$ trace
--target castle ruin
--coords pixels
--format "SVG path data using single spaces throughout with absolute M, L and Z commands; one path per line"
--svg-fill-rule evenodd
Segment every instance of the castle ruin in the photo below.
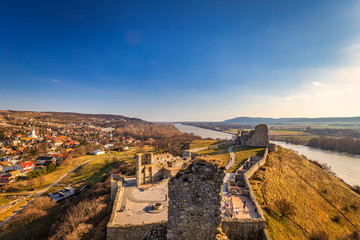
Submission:
M 235 141 L 236 144 L 246 146 L 267 147 L 269 146 L 269 132 L 268 128 L 266 124 L 260 124 L 255 127 L 255 130 L 247 131 L 239 131 Z
M 249 146 L 258 147 L 267 147 L 270 153 L 271 152 L 276 151 L 277 147 L 275 144 L 270 143 L 269 138 L 270 140 L 268 126 L 265 124 L 261 124 L 256 126 L 254 130 L 247 131 L 241 130 L 243 131 L 238 131 L 238 133 L 235 139 L 235 145 Z
M 266 125 L 257 125 L 254 131 L 241 131 L 236 139 L 238 144 L 250 146 L 265 147 L 264 157 L 251 157 L 234 173 L 229 172 L 216 161 L 199 155 L 194 150 L 184 151 L 183 157 L 175 157 L 168 153 L 162 154 L 145 153 L 137 155 L 136 164 L 136 177 L 123 179 L 117 176 L 112 176 L 112 198 L 115 198 L 111 217 L 107 227 L 107 240 L 148 239 L 169 240 L 192 239 L 244 240 L 269 239 L 266 229 L 266 220 L 248 179 L 266 162 L 267 153 L 277 146 L 269 143 L 268 129 Z M 230 141 L 227 146 L 231 146 L 234 141 Z M 246 201 L 246 207 L 242 204 Z
M 138 153 L 136 161 L 136 184 L 139 188 L 142 184 L 146 184 L 162 180 L 162 179 L 169 178 L 175 175 L 180 169 L 188 159 L 187 158 L 175 157 L 169 153 L 156 154 L 152 153 Z

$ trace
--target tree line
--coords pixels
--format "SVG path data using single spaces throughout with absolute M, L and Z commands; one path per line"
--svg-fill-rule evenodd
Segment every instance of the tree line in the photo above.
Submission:
M 353 129 L 344 129 L 326 128 L 315 128 L 307 127 L 305 131 L 306 132 L 311 133 L 316 135 L 325 136 L 340 137 L 344 137 L 355 138 L 360 139 L 360 131 Z
M 320 136 L 322 137 L 314 138 L 310 139 L 307 145 L 313 147 L 327 150 L 331 150 L 345 152 L 356 154 L 360 154 L 360 139 L 345 137 L 340 138 L 330 137 Z

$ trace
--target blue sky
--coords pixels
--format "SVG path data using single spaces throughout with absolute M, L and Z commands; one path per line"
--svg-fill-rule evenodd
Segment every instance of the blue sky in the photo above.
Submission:
M 360 100 L 360 40 L 359 35 L 360 19 L 358 15 L 360 4 L 355 1 L 208 1 L 134 1 L 56 1 L 12 1 L 0 1 L 0 109 L 47 111 L 62 111 L 121 114 L 153 121 L 201 120 L 214 121 L 240 116 L 284 117 L 351 116 L 360 115 L 360 108 L 353 103 Z

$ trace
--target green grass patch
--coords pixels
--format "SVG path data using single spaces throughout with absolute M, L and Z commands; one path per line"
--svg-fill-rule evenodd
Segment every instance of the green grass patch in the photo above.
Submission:
M 12 213 L 18 210 L 19 210 L 20 207 L 25 204 L 25 203 L 30 201 L 32 197 L 28 197 L 30 198 L 25 199 L 18 203 L 14 205 L 5 211 L 0 214 L 0 222 L 4 221 L 7 218 L 11 215 L 12 215 Z
M 13 201 L 13 200 L 5 196 L 0 196 L 0 206 L 1 206 L 12 201 Z
M 265 154 L 264 153 L 265 148 L 254 147 L 246 146 L 237 146 L 233 148 L 233 152 L 236 154 L 235 163 L 227 172 L 232 173 L 236 171 L 250 156 L 256 156 L 261 157 Z
M 203 147 L 207 147 L 213 145 L 219 144 L 221 142 L 214 140 L 204 140 L 200 139 L 202 140 L 194 140 L 190 145 L 190 149 L 198 148 Z
M 40 190 L 45 188 L 73 169 L 79 165 L 89 160 L 92 160 L 95 162 L 99 160 L 102 161 L 108 157 L 113 156 L 120 155 L 116 152 L 106 154 L 97 156 L 92 155 L 88 155 L 77 158 L 72 159 L 68 159 L 61 163 L 61 165 L 57 167 L 55 171 L 45 175 L 41 175 L 35 178 L 28 180 L 21 181 L 9 184 L 7 187 L 9 188 L 11 192 L 15 193 L 16 192 L 24 192 L 29 191 L 34 188 L 37 190 Z M 133 153 L 129 153 L 129 155 L 133 156 Z M 93 159 L 98 159 L 94 161 Z
M 58 185 L 50 189 L 49 189 L 48 193 L 60 189 L 65 186 L 81 180 L 88 182 L 90 184 L 94 184 L 105 180 L 107 174 L 118 166 L 119 166 L 120 162 L 125 162 L 129 163 L 133 165 L 135 164 L 134 158 L 135 154 L 134 152 L 124 152 L 116 156 L 101 158 L 92 161 L 82 166 L 75 171 L 71 173 L 61 181 L 60 181 Z
M 197 152 L 197 153 L 202 155 L 206 155 L 212 159 L 215 159 L 220 161 L 223 163 L 224 167 L 229 161 L 230 156 L 228 152 L 228 147 L 222 147 L 220 148 L 210 149 L 202 151 Z

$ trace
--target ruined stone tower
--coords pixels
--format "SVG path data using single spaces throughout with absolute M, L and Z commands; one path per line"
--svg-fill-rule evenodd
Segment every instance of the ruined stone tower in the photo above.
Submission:
M 216 239 L 216 236 L 220 233 L 222 217 L 221 216 L 221 190 L 223 182 L 225 168 L 220 166 L 220 163 L 215 161 L 201 158 L 196 158 L 194 162 L 185 169 L 178 172 L 176 176 L 171 179 L 168 184 L 169 195 L 168 218 L 168 224 L 167 239 L 172 240 L 188 239 L 199 240 Z
M 268 128 L 266 124 L 260 124 L 255 127 L 255 130 L 247 131 L 239 131 L 236 139 L 235 140 L 236 144 L 248 146 L 267 147 L 269 146 L 269 132 Z

